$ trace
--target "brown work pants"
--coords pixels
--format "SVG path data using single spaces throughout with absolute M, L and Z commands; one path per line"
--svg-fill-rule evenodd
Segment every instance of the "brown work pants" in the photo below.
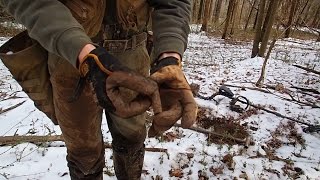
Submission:
M 104 145 L 101 130 L 102 110 L 94 100 L 94 94 L 88 83 L 86 84 L 84 90 L 77 101 L 71 102 L 67 101 L 72 97 L 79 78 L 79 73 L 74 67 L 65 60 L 53 54 L 49 54 L 48 67 L 49 65 L 50 79 L 52 84 L 54 104 L 56 116 L 64 137 L 67 149 L 67 158 L 71 179 L 102 179 L 102 171 L 105 163 L 104 152 Z M 111 114 L 109 118 L 107 118 L 108 124 L 113 140 L 114 151 L 117 149 L 139 149 L 143 148 L 143 144 L 146 136 L 145 121 L 145 114 L 140 115 L 129 119 L 123 119 Z M 122 63 L 146 76 L 148 75 L 150 60 L 146 49 L 143 42 L 140 46 L 120 53 L 113 53 Z M 122 89 L 122 97 L 129 101 L 137 95 L 133 92 L 126 89 Z

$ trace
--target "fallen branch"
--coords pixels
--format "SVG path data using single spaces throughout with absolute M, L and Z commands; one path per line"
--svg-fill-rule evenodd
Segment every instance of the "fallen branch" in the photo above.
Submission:
M 262 110 L 275 115 L 282 118 L 288 119 L 295 122 L 306 125 L 311 127 L 315 126 L 314 125 L 295 119 L 294 118 L 283 115 L 275 111 L 270 110 L 263 107 L 262 106 L 253 104 L 252 105 L 251 101 L 249 105 L 260 110 Z M 247 104 L 246 103 L 248 102 L 241 101 L 243 100 L 238 100 L 239 102 Z
M 272 93 L 266 90 L 259 88 L 252 87 L 248 87 L 233 85 L 227 84 L 223 84 L 224 86 L 233 87 L 240 88 L 244 90 L 247 89 L 259 91 L 265 93 L 272 94 Z
M 58 141 L 64 141 L 63 136 L 61 135 L 57 135 L 39 136 L 33 135 L 31 136 L 4 136 L 0 137 L 0 146 L 12 145 L 16 145 L 22 143 L 33 143 L 37 144 L 38 143 L 42 143 Z M 167 152 L 167 149 L 161 148 L 145 148 L 146 151 L 153 152 Z M 105 148 L 109 148 L 112 149 L 112 145 L 108 143 L 106 143 L 104 144 Z M 62 146 L 58 146 L 60 147 L 64 147 L 64 145 Z
M 298 87 L 294 86 L 289 87 L 291 88 L 298 89 L 304 91 L 311 92 L 316 94 L 320 94 L 320 92 L 315 89 L 307 88 Z
M 312 69 L 298 65 L 294 64 L 293 66 L 297 67 L 298 68 L 302 69 L 306 71 L 314 73 L 318 75 L 320 75 L 320 72 L 313 69 Z
M 226 84 L 222 84 L 229 87 L 234 87 L 243 89 L 243 90 L 247 89 L 259 91 L 265 93 L 271 94 L 277 96 L 282 99 L 285 100 L 292 102 L 295 102 L 301 105 L 309 106 L 313 108 L 320 108 L 320 107 L 314 104 L 312 104 L 300 101 L 295 99 L 290 93 L 285 93 L 288 94 L 291 98 L 291 99 L 279 96 L 267 90 L 262 89 L 253 87 L 247 87 L 234 85 Z M 275 89 L 275 87 L 268 85 L 265 86 L 268 88 Z

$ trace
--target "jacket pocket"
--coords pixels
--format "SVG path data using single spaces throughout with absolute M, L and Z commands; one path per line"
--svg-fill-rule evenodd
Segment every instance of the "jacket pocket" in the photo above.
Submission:
M 29 98 L 33 100 L 35 105 L 39 110 L 43 112 L 51 119 L 54 124 L 58 124 L 56 119 L 55 112 L 53 104 L 53 100 L 52 87 L 50 82 L 47 62 L 48 52 L 39 44 L 34 40 L 29 37 L 27 31 L 25 31 L 12 38 L 0 47 L 0 57 L 5 65 L 9 70 L 15 79 L 26 93 L 29 97 Z

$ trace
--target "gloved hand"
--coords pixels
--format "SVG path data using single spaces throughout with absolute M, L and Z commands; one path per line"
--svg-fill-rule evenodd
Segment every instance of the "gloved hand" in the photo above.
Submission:
M 102 47 L 98 47 L 90 52 L 79 65 L 80 75 L 90 82 L 94 90 L 98 102 L 101 107 L 123 118 L 128 118 L 142 113 L 148 109 L 152 105 L 154 111 L 157 113 L 161 112 L 161 103 L 157 83 L 148 78 L 142 76 L 123 65 L 114 56 L 109 53 Z M 132 101 L 127 104 L 118 96 L 119 92 L 119 87 L 124 87 L 130 89 L 139 93 L 139 95 Z
M 189 128 L 195 123 L 197 114 L 197 105 L 195 101 L 189 85 L 181 69 L 181 62 L 177 58 L 171 57 L 167 57 L 157 61 L 152 65 L 151 70 L 151 78 L 157 82 L 159 86 L 162 108 L 162 112 L 155 115 L 153 121 L 152 125 L 149 130 L 148 135 L 150 137 L 156 136 L 161 134 L 165 131 L 169 129 L 181 118 L 181 126 L 184 128 Z

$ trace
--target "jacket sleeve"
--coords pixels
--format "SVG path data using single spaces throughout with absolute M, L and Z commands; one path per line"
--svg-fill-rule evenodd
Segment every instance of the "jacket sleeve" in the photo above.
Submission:
M 191 8 L 191 0 L 148 0 L 149 4 L 154 8 L 152 15 L 152 28 L 154 36 L 154 54 L 156 59 L 160 54 L 164 52 L 175 52 L 179 53 L 182 57 L 185 50 L 187 46 L 188 36 L 190 30 L 189 27 Z
M 0 4 L 20 23 L 24 25 L 27 29 L 30 37 L 38 41 L 44 48 L 53 53 L 66 59 L 74 66 L 76 66 L 78 55 L 80 51 L 84 46 L 85 44 L 92 43 L 89 37 L 85 33 L 83 28 L 76 20 L 72 15 L 68 8 L 61 3 L 57 0 L 0 0 Z

